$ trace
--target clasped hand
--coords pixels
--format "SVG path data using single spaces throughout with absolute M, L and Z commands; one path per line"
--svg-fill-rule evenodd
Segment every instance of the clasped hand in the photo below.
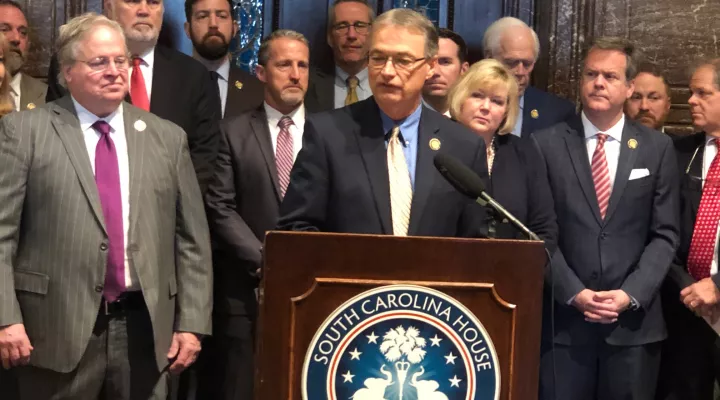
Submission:
M 683 304 L 697 315 L 708 318 L 713 325 L 720 317 L 720 291 L 715 283 L 709 278 L 705 278 L 683 289 L 680 293 L 680 299 Z
M 626 310 L 630 304 L 630 298 L 627 293 L 622 290 L 615 290 L 595 292 L 589 289 L 583 289 L 573 300 L 573 304 L 585 317 L 586 321 L 594 323 L 610 324 L 616 322 L 620 313 Z

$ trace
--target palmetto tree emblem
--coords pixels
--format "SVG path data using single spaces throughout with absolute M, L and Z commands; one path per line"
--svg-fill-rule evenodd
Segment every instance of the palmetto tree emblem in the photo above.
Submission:
M 426 340 L 420 336 L 419 330 L 413 327 L 406 329 L 399 325 L 396 329 L 391 329 L 384 335 L 383 340 L 380 346 L 380 350 L 387 360 L 394 364 L 397 374 L 400 387 L 399 394 L 399 399 L 402 400 L 403 396 L 403 389 L 404 385 L 410 365 L 420 363 L 426 355 L 424 348 L 426 345 Z

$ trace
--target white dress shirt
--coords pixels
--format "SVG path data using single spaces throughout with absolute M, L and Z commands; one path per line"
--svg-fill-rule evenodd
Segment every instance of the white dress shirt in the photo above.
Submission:
M 14 103 L 15 111 L 20 111 L 21 84 L 22 74 L 21 72 L 17 72 L 10 82 L 10 92 Z
M 224 116 L 226 107 L 227 98 L 230 67 L 230 61 L 228 57 L 223 58 L 223 61 L 218 66 L 217 61 L 210 61 L 196 55 L 196 59 L 202 63 L 209 71 L 213 71 L 218 74 L 218 78 L 217 82 L 221 104 L 222 115 Z
M 511 133 L 512 134 L 518 137 L 522 136 L 523 110 L 524 110 L 524 93 L 519 99 L 519 111 L 517 119 L 514 127 Z
M 124 238 L 125 282 L 127 291 L 140 290 L 140 286 L 137 275 L 130 265 L 127 251 L 128 243 L 129 219 L 130 206 L 129 201 L 129 162 L 127 141 L 125 136 L 122 103 L 118 109 L 107 117 L 100 118 L 93 114 L 81 105 L 73 98 L 73 102 L 77 113 L 92 169 L 95 175 L 95 158 L 96 148 L 100 138 L 100 134 L 92 126 L 96 121 L 101 119 L 107 122 L 111 128 L 110 136 L 115 146 L 118 160 L 122 209 L 123 230 Z
M 305 111 L 304 104 L 302 104 L 287 116 L 291 118 L 293 122 L 289 129 L 293 142 L 293 163 L 302 147 L 302 140 L 305 121 Z M 280 131 L 278 124 L 281 118 L 285 115 L 264 102 L 264 108 L 267 116 L 268 124 L 271 135 L 271 139 L 274 155 L 277 151 L 277 142 Z
M 584 112 L 582 112 L 581 117 L 583 126 L 590 165 L 592 166 L 592 159 L 597 143 L 597 133 L 603 133 L 608 135 L 604 146 L 605 154 L 608 166 L 611 191 L 614 186 L 614 182 L 617 170 L 625 118 L 624 113 L 618 122 L 606 131 L 602 132 L 589 121 Z
M 715 139 L 714 137 L 706 135 L 705 142 L 705 148 L 703 156 L 702 173 L 702 182 L 703 186 L 713 160 L 717 154 L 718 150 L 717 145 L 710 144 L 710 141 Z M 718 270 L 718 248 L 720 240 L 720 229 L 719 228 L 716 236 L 710 272 L 711 276 L 717 274 Z M 718 227 L 720 228 L 720 222 Z
M 140 69 L 142 73 L 145 84 L 148 101 L 151 102 L 152 87 L 155 47 L 152 47 L 151 49 L 142 54 L 137 55 L 143 60 L 140 64 Z M 133 68 L 132 59 L 130 61 L 130 70 L 128 76 L 131 82 Z
M 344 107 L 348 89 L 347 80 L 349 74 L 337 66 L 335 72 L 335 77 L 334 104 L 336 109 Z M 359 81 L 356 92 L 359 102 L 368 98 L 372 95 L 369 85 L 368 74 L 368 69 L 366 68 L 355 75 Z

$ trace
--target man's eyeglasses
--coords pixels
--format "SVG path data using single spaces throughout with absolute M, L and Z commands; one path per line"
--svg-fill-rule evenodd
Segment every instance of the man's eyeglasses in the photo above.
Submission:
M 396 69 L 401 70 L 407 71 L 411 70 L 414 65 L 421 61 L 427 60 L 426 57 L 415 58 L 406 55 L 402 56 L 389 56 L 378 54 L 374 54 L 369 56 L 368 61 L 369 66 L 376 69 L 383 68 L 387 63 L 389 59 L 393 65 Z
M 89 66 L 88 67 L 94 71 L 103 71 L 109 68 L 112 62 L 118 70 L 124 70 L 128 69 L 129 65 L 129 58 L 122 56 L 120 57 L 116 57 L 113 59 L 106 57 L 96 57 L 89 60 L 75 60 L 84 63 Z
M 346 34 L 349 30 L 350 27 L 353 27 L 356 33 L 364 35 L 368 33 L 371 25 L 370 23 L 360 22 L 355 22 L 351 24 L 345 22 L 341 22 L 333 26 L 332 29 L 337 33 L 342 34 Z

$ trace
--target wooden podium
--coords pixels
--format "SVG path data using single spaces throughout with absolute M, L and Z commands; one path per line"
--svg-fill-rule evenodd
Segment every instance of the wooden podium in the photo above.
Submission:
M 544 266 L 546 258 L 542 243 L 526 241 L 469 239 L 313 233 L 269 232 L 265 242 L 264 278 L 261 285 L 256 350 L 255 400 L 302 400 L 302 372 L 306 354 L 315 334 L 329 315 L 345 302 L 364 291 L 387 285 L 404 284 L 424 286 L 441 292 L 460 302 L 479 319 L 495 346 L 500 376 L 500 399 L 526 400 L 537 398 L 538 384 Z

